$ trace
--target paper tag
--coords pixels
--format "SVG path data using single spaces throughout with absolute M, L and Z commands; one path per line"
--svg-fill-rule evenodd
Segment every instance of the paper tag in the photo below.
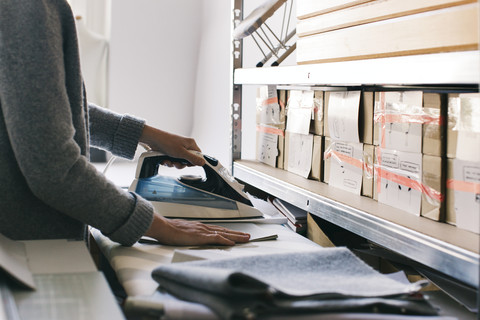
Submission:
M 343 91 L 341 92 L 334 92 L 330 93 L 328 108 L 328 123 L 330 136 L 333 140 L 337 140 L 353 142 L 360 142 L 359 137 L 359 112 L 361 91 Z
M 287 171 L 297 174 L 305 178 L 308 178 L 311 168 L 312 155 L 313 147 L 313 135 L 311 134 L 305 135 L 301 134 L 289 133 L 289 141 L 288 160 L 288 164 Z
M 421 206 L 422 192 L 418 187 L 422 181 L 422 153 L 416 153 L 404 152 L 382 149 L 378 149 L 379 153 L 376 173 L 378 181 L 377 185 L 378 195 L 378 201 L 405 211 L 418 216 L 420 215 Z M 388 177 L 391 173 L 392 178 Z
M 331 143 L 330 150 L 330 176 L 329 185 L 359 195 L 361 190 L 363 177 L 363 167 L 362 163 L 363 159 L 363 143 L 343 142 L 337 141 Z
M 278 101 L 276 86 L 272 85 L 267 86 L 262 86 L 257 89 L 257 124 L 260 124 L 277 126 L 281 124 L 280 107 Z
M 274 167 L 276 166 L 276 159 L 278 155 L 278 135 L 261 131 L 257 131 L 257 160 L 267 164 Z
M 288 109 L 287 119 L 288 118 L 286 130 L 289 132 L 307 135 L 309 134 L 310 122 L 312 118 L 314 107 L 314 91 L 291 90 L 289 96 L 287 109 Z

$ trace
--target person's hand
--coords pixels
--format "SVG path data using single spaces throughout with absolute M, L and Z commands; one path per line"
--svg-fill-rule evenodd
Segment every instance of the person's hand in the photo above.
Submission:
M 186 160 L 193 165 L 202 166 L 205 164 L 205 159 L 189 151 L 192 150 L 201 152 L 194 139 L 173 134 L 145 125 L 142 135 L 140 138 L 140 142 L 147 145 L 152 150 L 161 152 L 169 156 Z M 172 167 L 173 166 L 180 169 L 186 166 L 185 164 L 178 162 L 173 162 L 167 161 L 162 164 Z
M 144 235 L 158 240 L 161 244 L 172 245 L 222 245 L 231 246 L 237 243 L 246 243 L 250 238 L 250 234 L 232 230 L 218 226 L 205 224 L 195 221 L 176 219 L 169 219 L 155 213 L 153 221 L 150 227 Z

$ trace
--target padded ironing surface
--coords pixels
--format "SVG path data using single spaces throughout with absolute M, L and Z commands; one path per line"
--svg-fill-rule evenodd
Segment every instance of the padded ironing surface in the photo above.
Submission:
M 270 17 L 271 17 L 276 10 L 281 7 L 286 0 L 267 0 L 265 3 L 258 7 L 254 10 L 245 18 L 242 21 L 233 31 L 233 37 L 235 40 L 239 40 L 251 34 L 256 30 Z

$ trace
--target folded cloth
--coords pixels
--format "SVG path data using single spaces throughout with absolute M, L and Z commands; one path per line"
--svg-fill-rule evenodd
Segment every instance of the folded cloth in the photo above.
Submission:
M 376 271 L 362 261 L 346 248 L 322 248 L 312 251 L 285 253 L 212 260 L 195 261 L 164 265 L 153 270 L 152 276 L 164 289 L 182 299 L 202 303 L 209 307 L 224 319 L 252 319 L 264 315 L 321 312 L 377 312 L 433 315 L 437 313 L 418 293 L 424 283 L 406 284 L 390 278 Z

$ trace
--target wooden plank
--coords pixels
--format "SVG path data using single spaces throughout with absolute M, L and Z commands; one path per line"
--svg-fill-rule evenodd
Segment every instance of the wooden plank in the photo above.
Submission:
M 297 43 L 297 64 L 331 62 L 419 54 L 429 53 L 474 50 L 478 48 L 479 31 L 478 20 L 478 3 L 448 8 L 351 27 L 300 38 Z
M 297 19 L 303 19 L 329 12 L 346 8 L 368 2 L 373 0 L 299 0 L 296 5 L 297 11 Z
M 464 4 L 478 2 L 475 0 L 376 0 L 352 7 L 323 14 L 317 16 L 302 20 L 297 23 L 297 35 L 301 37 L 358 25 L 395 18 L 408 15 L 450 7 Z

